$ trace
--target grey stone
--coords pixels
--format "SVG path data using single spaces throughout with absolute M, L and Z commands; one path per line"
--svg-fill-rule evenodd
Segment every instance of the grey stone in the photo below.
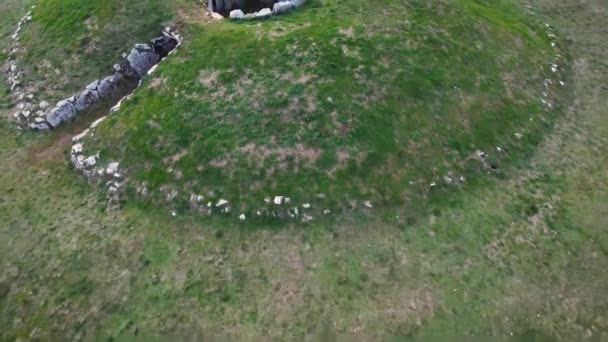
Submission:
M 39 106 L 41 110 L 45 110 L 49 107 L 49 103 L 46 101 L 41 101 L 39 105 Z
M 166 57 L 171 51 L 175 49 L 178 44 L 177 39 L 166 33 L 163 33 L 163 35 L 156 38 L 151 41 L 151 44 L 155 52 L 159 54 L 161 58 Z
M 230 18 L 233 19 L 237 20 L 244 19 L 245 17 L 245 15 L 243 11 L 239 9 L 238 9 L 230 12 Z
M 77 111 L 75 107 L 71 102 L 66 100 L 62 100 L 48 113 L 46 119 L 49 124 L 53 127 L 58 127 L 62 123 L 68 121 L 72 119 L 77 115 Z
M 41 122 L 43 123 L 31 123 L 29 127 L 34 130 L 38 130 L 43 131 L 49 130 L 51 127 L 45 122 Z
M 98 103 L 101 100 L 97 91 L 86 88 L 86 89 L 81 92 L 76 98 L 74 102 L 74 105 L 77 111 L 83 111 Z
M 282 1 L 275 4 L 274 4 L 273 8 L 273 12 L 276 14 L 284 13 L 289 11 L 293 9 L 296 5 L 291 1 Z
M 120 82 L 124 78 L 120 73 L 116 73 L 112 75 L 107 77 L 106 77 L 98 82 L 96 86 L 97 91 L 99 95 L 102 99 L 105 98 L 111 97 L 118 91 Z
M 146 75 L 146 74 L 150 68 L 160 61 L 161 57 L 158 53 L 156 53 L 150 45 L 144 44 L 137 44 L 132 50 L 128 56 L 127 55 L 127 60 L 130 66 L 135 72 L 139 78 L 141 78 Z

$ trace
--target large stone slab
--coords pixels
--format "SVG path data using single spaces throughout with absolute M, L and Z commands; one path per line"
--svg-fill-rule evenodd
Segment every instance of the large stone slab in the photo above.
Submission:
M 62 100 L 46 115 L 46 120 L 53 128 L 58 127 L 61 123 L 72 120 L 77 114 L 77 110 L 73 103 L 66 100 Z
M 143 78 L 152 67 L 160 61 L 161 57 L 150 45 L 146 44 L 137 44 L 132 50 L 128 56 L 127 55 L 127 60 L 130 66 L 135 72 L 139 78 Z
M 282 2 L 275 3 L 273 7 L 273 12 L 276 14 L 284 13 L 289 11 L 296 7 L 294 3 L 291 1 L 280 1 Z
M 97 91 L 85 88 L 81 93 L 77 95 L 74 102 L 74 106 L 78 112 L 83 111 L 95 105 L 100 102 L 100 97 Z
M 155 52 L 159 54 L 162 58 L 166 57 L 169 53 L 177 47 L 178 43 L 177 39 L 176 39 L 168 34 L 163 33 L 163 35 L 152 40 L 151 43 Z

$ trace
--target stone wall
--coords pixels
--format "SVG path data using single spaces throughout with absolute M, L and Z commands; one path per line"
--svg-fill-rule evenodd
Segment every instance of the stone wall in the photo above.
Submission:
M 51 109 L 42 116 L 28 121 L 28 127 L 35 130 L 47 130 L 55 128 L 74 119 L 78 116 L 88 112 L 102 103 L 112 103 L 130 93 L 153 66 L 170 53 L 178 44 L 178 39 L 166 30 L 162 35 L 145 44 L 136 44 L 132 50 L 122 62 L 114 66 L 115 71 L 112 75 L 94 81 L 88 85 L 76 95 L 60 101 Z

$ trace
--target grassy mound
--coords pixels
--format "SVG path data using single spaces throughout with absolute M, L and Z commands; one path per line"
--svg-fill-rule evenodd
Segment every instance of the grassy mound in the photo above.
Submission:
M 431 183 L 441 185 L 452 180 L 469 179 L 484 169 L 474 155 L 478 149 L 489 153 L 495 168 L 504 156 L 516 159 L 540 136 L 544 112 L 540 101 L 544 78 L 550 74 L 548 63 L 554 53 L 543 29 L 512 2 L 456 1 L 451 3 L 418 1 L 384 1 L 380 7 L 370 1 L 312 1 L 299 11 L 265 21 L 243 24 L 225 21 L 204 25 L 187 25 L 183 30 L 187 42 L 122 108 L 121 112 L 105 122 L 87 147 L 101 151 L 102 159 L 120 161 L 134 181 L 147 184 L 154 199 L 164 200 L 163 188 L 180 194 L 171 200 L 174 208 L 185 208 L 191 194 L 201 194 L 211 201 L 226 198 L 238 212 L 254 212 L 265 205 L 264 198 L 279 195 L 291 197 L 293 203 L 313 203 L 313 207 L 335 210 L 345 205 L 370 201 L 375 205 L 414 203 L 428 196 Z

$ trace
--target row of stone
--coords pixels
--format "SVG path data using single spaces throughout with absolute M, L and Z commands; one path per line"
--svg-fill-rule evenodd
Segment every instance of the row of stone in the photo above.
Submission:
M 25 24 L 32 22 L 32 11 L 37 6 L 32 6 L 30 10 L 18 21 L 16 29 L 11 36 L 12 42 L 8 50 L 4 52 L 9 56 L 6 72 L 7 76 L 7 82 L 11 92 L 13 102 L 17 110 L 13 115 L 14 120 L 21 126 L 26 126 L 30 122 L 43 122 L 44 111 L 49 107 L 48 101 L 40 101 L 36 99 L 34 87 L 25 87 L 23 78 L 24 72 L 19 67 L 20 56 L 22 51 L 20 43 L 20 35 Z
M 91 124 L 86 130 L 72 138 L 73 144 L 70 159 L 75 169 L 85 177 L 89 182 L 98 183 L 103 183 L 108 195 L 108 205 L 115 205 L 119 202 L 121 195 L 129 180 L 124 173 L 120 171 L 120 166 L 119 162 L 112 161 L 106 164 L 102 164 L 99 152 L 90 155 L 85 152 L 84 139 L 93 135 L 98 125 L 102 123 L 108 116 L 104 116 Z M 149 45 L 139 43 L 127 57 L 128 69 L 124 66 L 116 67 L 116 72 L 113 76 L 94 82 L 86 87 L 85 91 L 92 90 L 103 98 L 108 88 L 107 83 L 112 84 L 113 78 L 116 74 L 121 74 L 125 77 L 136 78 L 139 82 L 146 75 L 151 74 L 161 60 L 175 50 L 179 44 L 180 40 L 177 32 L 172 32 L 167 27 L 163 35 L 151 41 Z M 133 95 L 130 93 L 122 97 L 110 111 L 110 114 L 118 111 L 122 103 Z
M 111 75 L 93 82 L 88 85 L 76 95 L 60 101 L 49 111 L 34 121 L 29 123 L 29 127 L 35 130 L 48 130 L 59 126 L 64 123 L 72 120 L 77 116 L 90 110 L 104 101 L 113 101 L 131 92 L 148 72 L 153 67 L 163 58 L 167 56 L 178 44 L 178 38 L 166 30 L 162 35 L 145 44 L 136 44 L 123 62 L 114 66 L 115 72 Z
M 267 18 L 273 15 L 276 15 L 288 12 L 294 9 L 303 5 L 306 0 L 286 0 L 274 3 L 273 8 L 264 8 L 259 11 L 253 13 L 249 13 L 245 14 L 241 9 L 237 9 L 230 12 L 230 18 L 235 20 Z

